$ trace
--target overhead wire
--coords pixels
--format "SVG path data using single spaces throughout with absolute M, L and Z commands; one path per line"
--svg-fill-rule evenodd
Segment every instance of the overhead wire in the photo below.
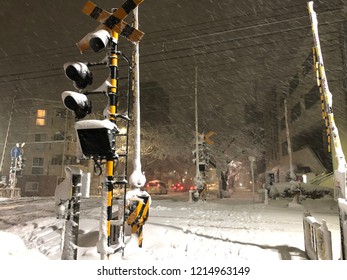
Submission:
M 289 41 L 293 39 L 301 38 L 305 38 L 307 36 L 298 37 L 297 35 L 289 38 L 288 36 L 284 39 L 280 39 L 276 41 L 275 40 L 268 42 L 255 44 L 250 46 L 240 46 L 235 48 L 225 47 L 225 49 L 217 51 L 213 50 L 209 52 L 201 53 L 195 53 L 194 55 L 188 54 L 179 57 L 167 58 L 161 58 L 156 60 L 148 61 L 144 60 L 147 56 L 151 57 L 156 55 L 155 53 L 149 54 L 145 54 L 141 56 L 142 60 L 142 65 L 147 65 L 145 64 L 160 62 L 164 62 L 176 59 L 188 58 L 204 55 L 225 51 L 236 50 L 242 50 L 248 47 L 260 47 L 264 45 L 273 44 L 277 42 Z M 279 33 L 288 32 L 301 29 L 308 28 L 308 26 L 304 27 L 290 28 L 284 31 L 277 31 L 259 34 L 256 34 L 252 36 L 234 38 L 221 42 L 223 43 L 228 42 L 232 42 L 245 40 L 249 40 L 252 38 L 259 38 L 266 37 L 270 35 Z M 32 71 L 23 73 L 12 73 L 5 75 L 0 75 L 0 78 L 5 77 L 9 77 L 19 75 L 26 75 L 34 73 L 39 73 L 39 70 Z M 165 55 L 176 52 L 182 52 L 187 51 L 192 49 L 190 48 L 183 48 L 178 50 L 174 50 L 170 52 L 165 53 Z M 46 70 L 41 70 L 43 72 L 58 70 L 62 70 L 62 67 L 53 68 Z M 214 44 L 220 44 L 220 42 L 216 42 L 208 45 L 210 46 Z M 342 21 L 337 21 L 332 23 L 338 23 Z M 322 36 L 326 35 L 323 32 L 321 35 Z M 203 44 L 199 46 L 204 46 Z M 331 35 L 331 32 L 328 33 Z
M 229 63 L 224 60 L 226 59 L 220 59 L 221 63 L 209 65 L 203 63 L 199 66 L 200 72 L 202 69 L 206 69 L 206 73 L 211 74 L 219 73 L 223 72 L 228 71 L 233 74 L 234 78 L 240 80 L 239 76 L 243 76 L 242 69 L 247 68 L 253 69 L 253 67 L 258 67 L 264 70 L 264 66 L 256 60 L 263 60 L 268 58 L 272 59 L 273 63 L 277 63 L 277 68 L 282 61 L 286 66 L 289 62 L 281 57 L 277 59 L 273 59 L 273 55 L 271 52 L 266 55 L 255 59 L 252 57 L 252 63 L 245 63 L 245 61 L 241 62 L 242 66 L 240 66 L 236 63 Z M 167 73 L 156 73 L 154 77 L 162 82 L 171 81 L 173 76 L 177 78 L 180 76 L 187 78 L 186 72 L 192 71 L 195 66 L 190 63 L 184 65 L 180 64 L 174 68 L 177 68 L 181 70 L 176 73 L 172 71 L 170 77 L 168 77 Z M 31 77 L 25 77 L 25 80 L 41 79 L 50 77 L 63 76 L 64 74 L 63 72 L 41 75 L 42 72 L 38 71 L 36 72 L 31 72 L 30 74 L 38 73 L 40 75 Z M 19 81 L 24 79 L 24 77 L 20 75 L 13 75 L 14 79 L 8 79 L 4 81 L 0 81 L 0 83 L 8 83 L 12 81 Z M 339 50 L 332 42 L 333 50 L 328 49 L 328 46 L 325 46 L 325 53 Z M 273 80 L 273 77 L 268 77 L 266 78 L 261 78 L 264 80 Z M 297 56 L 292 56 L 292 59 L 297 58 L 302 56 L 301 54 Z M 216 69 L 220 66 L 229 66 L 222 69 Z M 249 57 L 246 55 L 242 56 L 238 56 L 238 60 L 242 57 Z M 144 78 L 147 76 L 144 72 L 143 77 Z M 287 54 L 289 53 L 284 53 L 283 58 Z M 283 76 L 280 78 L 284 78 L 288 76 Z M 240 81 L 248 81 L 242 79 Z
M 198 30 L 187 31 L 187 27 L 192 26 L 196 26 L 200 27 L 203 24 L 209 24 L 221 21 L 228 20 L 233 20 L 245 17 L 247 18 L 251 15 L 261 16 L 263 14 L 267 13 L 268 11 L 261 13 L 249 13 L 235 17 L 226 18 L 218 20 L 202 22 L 194 24 L 189 25 L 183 25 L 186 31 L 177 33 L 181 35 L 181 34 L 188 33 L 188 37 L 183 40 L 192 40 L 198 38 L 198 36 L 193 38 L 191 37 L 191 33 L 196 33 Z M 51 49 L 47 49 L 38 51 L 35 51 L 34 55 L 39 56 L 47 52 L 53 52 L 56 55 L 66 55 L 71 52 L 58 53 L 56 47 Z M 174 34 L 167 32 L 173 30 L 177 30 L 177 27 L 172 29 L 167 29 L 153 32 L 149 32 L 146 37 L 150 37 L 152 34 L 160 32 L 166 33 L 168 37 L 172 37 Z M 165 41 L 166 44 L 171 43 L 176 43 L 176 41 L 169 42 L 161 36 L 158 36 L 150 39 L 154 41 L 154 44 L 161 44 L 161 41 Z M 327 10 L 321 13 L 322 14 L 341 11 L 343 10 L 341 6 L 332 10 Z M 34 53 L 22 52 L 10 57 L 16 57 L 25 56 L 25 58 L 28 54 L 32 54 Z M 280 14 L 275 16 L 283 17 L 283 15 L 297 15 L 297 12 L 286 13 Z M 63 47 L 59 47 L 59 49 L 64 49 L 73 50 L 74 46 L 67 46 Z M 254 20 L 243 21 L 243 23 L 248 23 L 248 21 L 255 21 L 264 20 L 263 18 L 259 18 Z M 282 7 L 274 10 L 279 10 L 281 11 L 286 10 L 286 7 Z M 243 28 L 250 28 L 259 26 L 255 24 L 252 26 L 247 26 Z M 279 23 L 277 21 L 273 22 L 266 23 L 263 25 Z M 216 27 L 203 28 L 209 33 L 208 30 Z M 210 33 L 209 36 L 218 35 L 215 33 Z M 8 57 L 3 57 L 5 58 L 0 58 L 0 62 L 3 59 L 8 59 Z M 236 30 L 228 30 L 227 32 L 237 31 L 238 27 Z M 289 20 L 296 20 L 297 18 L 286 19 Z M 142 47 L 150 47 L 146 45 Z M 297 4 L 296 7 L 300 7 Z M 51 55 L 50 53 L 46 55 Z M 301 18 L 305 18 L 304 16 Z M 299 10 L 302 11 L 302 9 Z
M 159 62 L 165 64 L 166 61 L 188 58 L 206 55 L 209 55 L 215 53 L 219 53 L 232 50 L 237 50 L 254 47 L 255 45 L 252 46 L 240 46 L 235 48 L 231 48 L 227 47 L 225 49 L 216 51 L 217 50 L 213 50 L 208 52 L 196 53 L 192 55 L 190 54 L 185 55 L 177 57 L 169 58 L 163 58 L 155 60 L 150 61 L 146 61 L 145 58 L 154 56 L 160 54 L 164 54 L 159 52 L 156 53 L 144 54 L 141 56 L 143 60 L 141 65 L 144 65 Z M 222 41 L 218 41 L 213 43 L 208 44 L 209 48 L 212 45 L 216 44 L 220 45 L 222 43 L 237 42 L 237 40 L 249 40 L 254 37 L 259 38 L 266 37 L 273 34 L 282 33 L 283 31 L 277 31 L 258 34 L 253 35 L 249 36 L 234 38 Z M 47 70 L 26 72 L 22 73 L 14 73 L 0 76 L 0 78 L 10 77 L 15 76 L 31 75 L 36 73 L 61 70 L 61 66 Z M 188 47 L 190 48 L 175 49 L 171 51 L 163 53 L 166 55 L 178 52 L 182 52 L 192 50 L 192 47 Z M 52 74 L 50 75 L 45 75 L 38 77 L 33 77 L 30 79 L 35 79 L 56 76 L 62 75 L 60 74 Z M 287 32 L 307 28 L 308 26 L 303 27 L 289 28 L 285 31 Z M 272 42 L 262 43 L 257 44 L 256 46 L 260 47 L 264 45 L 270 44 L 274 44 L 273 40 Z M 206 46 L 207 45 L 201 44 L 197 46 L 193 46 L 193 49 Z M 248 26 L 243 28 L 257 28 L 260 27 L 255 25 L 253 26 Z M 225 32 L 239 31 L 243 29 L 242 28 L 238 28 L 237 30 L 229 30 Z M 291 20 L 295 20 L 302 17 L 296 17 L 298 18 L 288 19 L 283 22 Z M 270 23 L 265 23 L 265 25 L 276 23 L 275 21 Z M 336 22 L 330 22 L 329 24 L 341 22 L 340 20 Z M 284 40 L 292 40 L 292 38 L 288 38 Z M 263 55 L 260 59 L 264 59 Z M 181 65 L 182 68 L 186 65 Z M 339 10 L 338 8 L 333 11 Z M 220 20 L 226 20 L 225 18 Z M 4 81 L 9 82 L 10 80 Z M 208 36 L 215 35 L 212 34 Z M 191 39 L 190 37 L 186 39 Z M 237 57 L 240 58 L 240 56 Z

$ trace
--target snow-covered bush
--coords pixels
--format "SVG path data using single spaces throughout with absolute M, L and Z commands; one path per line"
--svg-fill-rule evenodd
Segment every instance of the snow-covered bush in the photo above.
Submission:
M 298 182 L 288 182 L 284 183 L 276 183 L 269 187 L 269 197 L 275 199 L 278 197 L 287 197 L 291 198 L 295 195 L 296 191 L 300 191 L 300 195 L 301 199 L 311 198 L 316 199 L 321 198 L 325 196 L 329 196 L 333 197 L 333 189 L 331 188 L 317 185 L 309 184 Z

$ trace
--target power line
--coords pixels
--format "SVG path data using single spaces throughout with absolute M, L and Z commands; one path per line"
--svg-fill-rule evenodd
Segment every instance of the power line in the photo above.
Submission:
M 255 66 L 264 67 L 255 61 L 258 60 L 262 60 L 268 58 L 272 58 L 274 54 L 270 53 L 268 55 L 257 58 L 252 57 L 253 63 L 248 63 L 247 65 L 243 65 L 243 67 L 238 66 L 234 65 L 230 65 L 230 63 L 225 62 L 225 59 L 221 59 L 222 63 L 211 65 L 206 64 L 198 67 L 199 69 L 203 68 L 208 69 L 208 74 L 219 73 L 229 71 L 234 72 L 236 67 L 242 76 L 243 74 L 239 71 L 243 68 L 249 68 Z M 165 81 L 171 81 L 173 76 L 178 77 L 176 76 L 182 75 L 186 78 L 187 76 L 183 71 L 188 71 L 193 69 L 194 65 L 192 63 L 184 65 L 181 64 L 175 67 L 181 69 L 181 71 L 177 73 L 170 72 L 175 75 L 170 76 L 169 78 L 160 78 L 160 81 L 164 82 Z M 56 73 L 58 74 L 42 75 L 24 78 L 28 80 L 41 79 L 51 77 L 61 76 L 65 75 L 62 73 Z M 0 83 L 9 83 L 15 81 L 19 81 L 25 79 L 22 77 L 17 77 L 19 78 L 4 81 L 0 81 Z M 288 64 L 288 60 L 284 60 L 283 58 L 280 58 L 272 61 L 275 63 L 278 62 L 283 62 L 284 64 Z M 224 66 L 226 65 L 231 67 L 223 69 L 215 69 L 211 71 L 210 67 L 211 68 L 215 68 L 219 66 Z M 167 73 L 157 74 L 154 76 L 158 79 L 159 76 L 163 76 L 167 77 Z M 327 53 L 338 50 L 340 49 L 327 50 L 327 46 L 325 49 L 325 53 Z M 238 58 L 243 57 L 248 57 L 248 54 L 243 56 L 238 56 Z M 290 58 L 293 59 L 297 58 L 297 56 Z M 42 73 L 41 71 L 36 73 Z M 143 75 L 144 78 L 147 75 Z M 266 77 L 262 79 L 267 79 Z M 309 53 L 309 49 L 308 51 L 307 53 Z M 335 46 L 334 44 L 331 45 Z M 29 73 L 32 74 L 33 72 Z M 271 79 L 273 78 L 268 78 Z
M 155 42 L 151 44 L 163 44 L 157 39 L 161 38 L 166 44 L 177 43 L 188 40 L 192 40 L 202 38 L 206 36 L 213 36 L 223 34 L 226 32 L 233 32 L 247 29 L 252 28 L 256 28 L 260 26 L 265 26 L 275 24 L 282 22 L 293 21 L 300 19 L 309 18 L 306 16 L 302 16 L 283 20 L 269 22 L 262 24 L 254 24 L 249 26 L 218 32 L 213 33 L 209 33 L 204 35 L 195 36 L 195 37 L 190 36 L 191 33 L 195 33 L 199 30 L 186 31 L 177 33 L 181 35 L 185 33 L 189 33 L 189 37 L 177 40 L 171 41 L 163 40 L 163 36 L 151 38 Z M 251 13 L 239 16 L 221 19 L 212 21 L 204 22 L 188 25 L 184 25 L 184 28 L 187 29 L 187 27 L 196 26 L 200 27 L 203 24 L 209 24 L 222 21 L 229 20 L 233 20 L 245 17 L 247 18 L 251 15 L 257 15 L 266 14 L 268 11 L 261 13 Z M 68 54 L 63 50 L 65 49 L 69 50 L 73 48 L 72 46 L 68 46 L 64 47 L 60 47 L 59 49 L 65 52 L 57 52 L 57 49 L 47 49 L 35 52 L 35 55 L 38 56 L 41 54 L 47 53 L 48 56 L 52 56 L 50 52 L 54 52 L 55 55 L 62 55 L 66 56 Z M 173 29 L 168 29 L 154 32 L 146 34 L 149 36 L 154 33 L 162 32 L 166 33 L 169 38 L 176 34 L 168 33 L 168 31 L 176 31 L 178 28 L 171 28 Z M 342 8 L 338 7 L 340 8 L 336 8 L 322 12 L 321 14 L 323 14 L 342 11 Z M 297 12 L 288 12 L 290 13 L 285 13 L 273 16 L 275 17 L 286 15 L 297 15 Z M 12 56 L 14 57 L 27 56 L 29 53 L 24 53 L 20 52 L 22 53 Z M 248 23 L 246 22 L 265 20 L 262 18 L 253 20 L 245 21 L 242 22 Z M 274 10 L 286 10 L 285 6 Z M 300 5 L 294 5 L 294 7 L 303 7 Z M 143 47 L 149 47 L 147 44 Z M 6 57 L 2 59 L 9 59 Z M 210 27 L 211 29 L 216 27 Z M 202 29 L 206 31 L 206 28 Z M 302 11 L 302 9 L 299 10 Z
M 228 43 L 236 41 L 247 40 L 251 38 L 260 38 L 279 33 L 288 32 L 301 29 L 309 28 L 309 26 L 303 26 L 305 27 L 290 28 L 281 31 L 277 31 L 259 34 L 256 34 L 252 36 L 242 37 L 229 39 L 221 42 L 212 43 L 209 46 L 222 43 Z M 163 62 L 173 60 L 193 57 L 215 53 L 218 51 L 211 51 L 209 52 L 200 53 L 192 55 L 189 54 L 178 57 L 170 58 L 163 58 L 155 60 L 149 61 L 143 61 L 141 65 L 145 65 L 150 63 Z M 273 44 L 278 43 L 276 42 L 290 41 L 294 38 L 291 37 L 284 39 L 280 39 L 280 40 L 263 43 L 255 44 L 248 46 L 242 46 L 231 49 L 227 47 L 223 50 L 218 52 L 244 49 L 248 47 L 253 47 L 257 46 L 259 47 L 264 45 Z M 61 70 L 61 67 L 52 68 L 48 70 L 42 70 L 19 73 L 16 73 L 0 76 L 0 78 L 14 76 L 27 75 L 44 72 Z M 166 55 L 177 52 L 181 52 L 191 50 L 191 48 L 182 48 L 180 49 L 165 53 Z M 141 56 L 143 60 L 143 58 L 155 56 L 157 54 L 154 53 L 150 54 L 145 54 Z M 52 75 L 41 76 L 43 77 L 56 76 L 56 74 L 50 74 Z M 321 34 L 322 37 L 326 34 L 332 35 L 331 31 L 330 33 Z M 336 23 L 343 22 L 343 20 L 333 22 L 331 23 Z M 307 37 L 299 37 L 295 36 L 295 39 L 301 38 L 305 38 Z M 203 44 L 199 45 L 194 48 L 201 46 L 206 46 Z M 19 80 L 20 78 L 14 79 Z
M 152 63 L 161 62 L 165 63 L 167 61 L 181 59 L 213 54 L 233 50 L 243 50 L 246 48 L 251 48 L 255 46 L 263 46 L 277 42 L 281 42 L 284 40 L 278 40 L 265 43 L 254 44 L 249 46 L 242 46 L 230 49 L 229 47 L 218 51 L 214 50 L 213 51 L 197 53 L 192 55 L 190 54 L 185 55 L 171 58 L 163 58 L 155 60 L 149 61 L 143 61 L 141 65 L 147 65 Z M 265 33 L 257 34 L 250 36 L 234 38 L 228 40 L 220 41 L 207 45 L 209 46 L 217 44 L 234 42 L 238 42 L 242 40 L 250 40 L 250 38 L 258 38 L 267 37 L 270 35 L 297 30 L 310 27 L 308 26 L 301 27 L 291 28 L 284 30 L 276 31 Z M 163 53 L 166 55 L 178 52 L 182 52 L 198 48 L 199 47 L 206 47 L 206 44 L 201 44 L 193 47 L 187 48 L 176 49 L 169 52 Z M 29 75 L 42 73 L 48 70 L 43 70 L 44 71 L 35 71 L 10 74 L 1 77 L 7 77 Z M 56 76 L 60 76 L 62 74 L 56 74 L 52 73 L 52 74 L 27 78 L 25 79 L 36 79 Z M 156 53 L 144 54 L 141 58 L 151 57 L 162 53 Z M 296 17 L 298 18 L 289 19 L 279 22 L 285 22 L 291 20 L 300 19 L 304 17 Z M 60 66 L 59 68 L 53 68 L 49 69 L 48 71 L 55 71 L 60 70 Z M 330 24 L 334 23 L 338 23 L 344 20 L 331 22 Z M 24 78 L 20 77 L 13 80 L 17 81 Z M 245 28 L 253 28 L 258 26 L 249 26 Z M 243 28 L 239 28 L 235 30 L 237 31 L 242 30 Z M 267 23 L 264 25 L 273 24 L 273 22 Z M 238 58 L 248 56 L 246 55 L 242 56 L 238 56 Z M 262 56 L 258 59 L 263 59 L 266 57 Z M 288 38 L 285 40 L 292 40 L 292 38 Z M 5 82 L 9 82 L 12 80 L 7 80 Z M 180 65 L 180 67 L 184 67 L 184 65 Z M 255 61 L 254 57 L 251 58 Z M 305 38 L 304 36 L 299 38 Z M 230 31 L 236 31 L 234 30 L 230 30 Z M 224 32 L 229 32 L 228 30 Z M 297 36 L 294 38 L 297 39 Z

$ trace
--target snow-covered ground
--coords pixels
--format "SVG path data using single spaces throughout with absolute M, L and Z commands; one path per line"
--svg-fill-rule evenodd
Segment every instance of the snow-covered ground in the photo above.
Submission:
M 189 202 L 187 193 L 176 195 L 167 195 L 153 198 L 149 219 L 144 227 L 144 239 L 142 248 L 138 248 L 134 236 L 125 248 L 123 259 L 121 254 L 111 255 L 110 260 L 125 260 L 138 262 L 161 261 L 176 263 L 181 262 L 197 264 L 203 261 L 237 263 L 244 261 L 269 264 L 273 261 L 280 260 L 306 260 L 303 231 L 303 213 L 309 211 L 319 222 L 324 219 L 332 233 L 333 247 L 333 259 L 338 260 L 340 256 L 340 246 L 338 211 L 337 203 L 331 198 L 327 197 L 315 200 L 309 199 L 304 200 L 301 205 L 288 206 L 290 199 L 270 200 L 268 206 L 256 200 L 254 203 L 249 196 L 236 196 L 226 199 L 210 199 L 205 202 Z M 22 199 L 0 200 L 0 259 L 15 260 L 60 260 L 61 256 L 60 244 L 63 221 L 56 219 L 54 211 L 54 198 L 20 198 Z M 81 206 L 78 247 L 78 260 L 101 260 L 96 248 L 100 216 L 99 197 L 82 199 Z

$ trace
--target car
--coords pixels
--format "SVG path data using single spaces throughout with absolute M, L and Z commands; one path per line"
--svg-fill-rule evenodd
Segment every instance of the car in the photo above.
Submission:
M 179 182 L 180 183 L 173 184 L 172 186 L 172 190 L 176 192 L 183 192 L 188 191 L 188 189 L 184 184 Z
M 167 185 L 163 182 L 159 180 L 151 180 L 153 181 L 149 181 L 145 186 L 145 191 L 146 191 L 150 194 L 166 194 L 168 193 L 168 189 Z

